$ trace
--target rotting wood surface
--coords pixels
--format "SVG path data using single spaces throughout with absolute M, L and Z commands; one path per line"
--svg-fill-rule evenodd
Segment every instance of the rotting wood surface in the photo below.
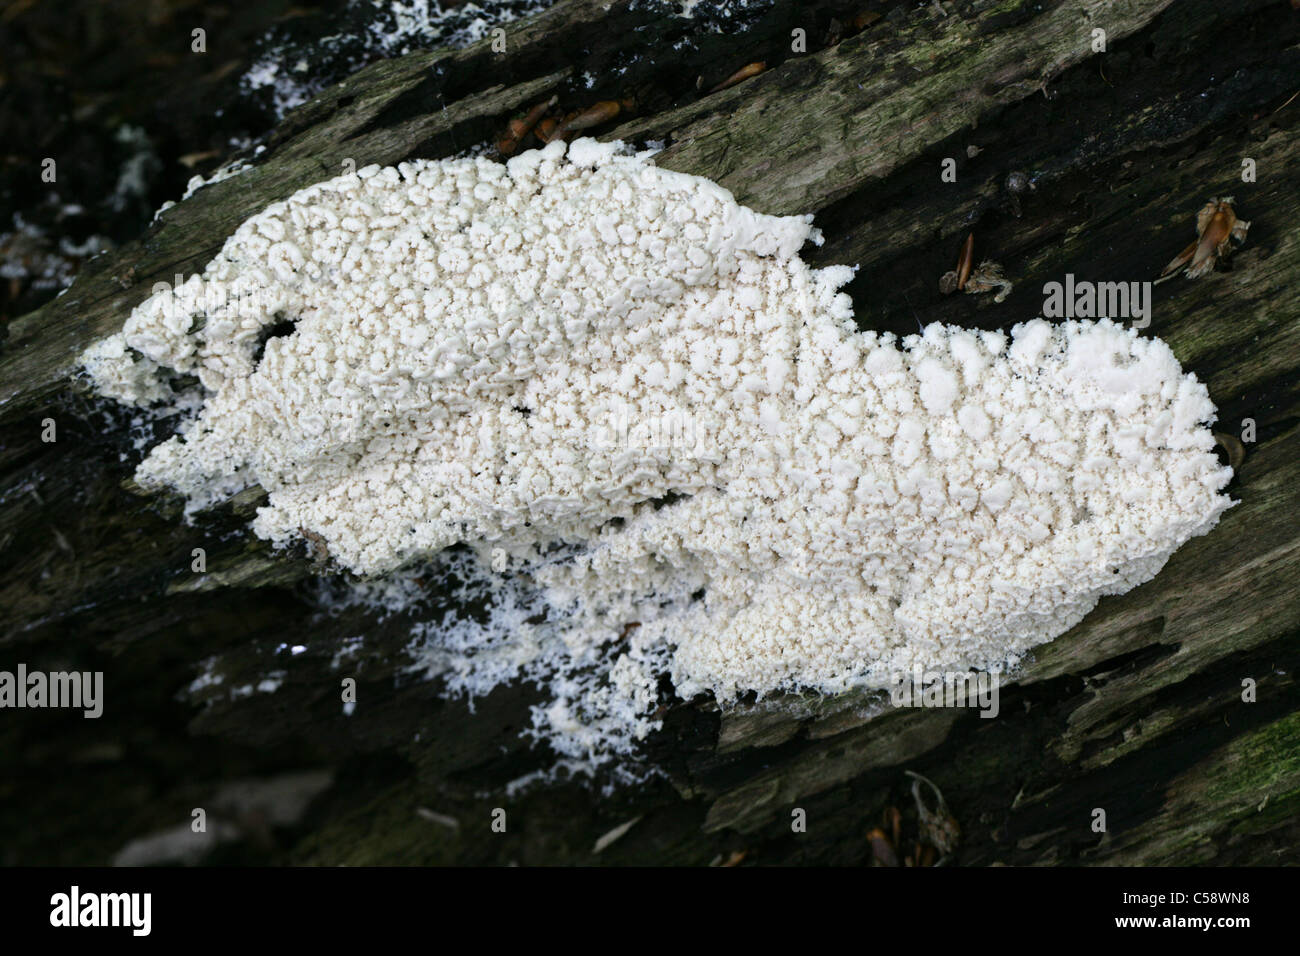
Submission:
M 507 54 L 492 54 L 489 41 L 459 52 L 419 53 L 373 65 L 288 116 L 254 169 L 203 189 L 170 210 L 137 242 L 93 261 L 66 294 L 12 325 L 0 362 L 0 548 L 8 571 L 0 583 L 0 662 L 104 670 L 109 698 L 127 702 L 96 721 L 17 718 L 0 724 L 0 816 L 8 862 L 105 862 L 128 840 L 178 822 L 227 780 L 330 766 L 335 780 L 304 822 L 272 849 L 236 847 L 237 859 L 320 863 L 589 862 L 598 837 L 630 819 L 642 819 L 599 855 L 600 862 L 704 863 L 743 850 L 745 863 L 864 863 L 867 833 L 889 803 L 908 809 L 906 768 L 940 785 L 963 830 L 956 863 L 1291 863 L 1300 831 L 1300 668 L 1297 540 L 1300 224 L 1300 99 L 1300 14 L 1277 0 L 892 4 L 866 29 L 826 47 L 831 16 L 846 21 L 845 5 L 779 3 L 747 31 L 713 35 L 635 4 L 572 0 L 507 29 Z M 858 697 L 773 700 L 720 715 L 704 701 L 675 705 L 649 749 L 667 777 L 604 799 L 574 783 L 525 793 L 507 803 L 518 838 L 486 839 L 493 800 L 479 795 L 548 763 L 517 738 L 531 700 L 527 687 L 501 689 L 469 710 L 401 672 L 407 635 L 400 617 L 378 624 L 356 611 L 313 620 L 294 589 L 311 585 L 308 557 L 275 555 L 242 529 L 257 494 L 187 527 L 169 505 L 127 492 L 122 423 L 72 381 L 76 354 L 97 336 L 114 331 L 155 282 L 201 270 L 243 218 L 354 161 L 357 166 L 447 155 L 498 135 L 510 117 L 555 94 L 567 110 L 631 92 L 640 108 L 600 137 L 666 141 L 660 164 L 715 179 L 763 213 L 814 212 L 827 242 L 807 255 L 817 264 L 860 263 L 851 291 L 861 326 L 906 334 L 933 320 L 992 329 L 1037 316 L 1047 280 L 1148 280 L 1189 241 L 1196 211 L 1210 196 L 1233 195 L 1252 231 L 1228 270 L 1157 286 L 1151 327 L 1210 388 L 1225 432 L 1257 427 L 1230 493 L 1239 501 L 1214 532 L 1183 547 L 1152 583 L 1101 604 L 1081 625 L 1033 655 L 992 721 L 958 710 L 889 711 Z M 969 231 L 1016 283 L 1011 297 L 941 296 L 937 285 Z M 212 691 L 204 708 L 176 698 L 207 662 L 231 688 L 283 669 L 281 689 L 233 701 Z M 350 662 L 364 706 L 343 717 L 332 660 L 363 632 L 366 647 Z M 769 70 L 717 94 L 701 95 L 744 64 L 764 59 Z M 1014 196 L 1004 184 L 1012 171 L 1024 172 L 1035 188 Z M 309 650 L 287 662 L 276 648 L 298 637 Z M 791 29 L 808 30 L 808 53 L 790 54 Z M 207 549 L 207 574 L 190 572 L 192 548 Z M 939 183 L 943 158 L 957 159 L 957 183 Z M 461 820 L 459 829 L 433 824 L 418 808 Z M 794 807 L 808 811 L 807 833 L 790 832 Z M 1092 29 L 1106 29 L 1107 53 L 1091 52 Z M 44 419 L 57 420 L 58 442 L 40 442 Z M 1107 810 L 1108 833 L 1091 831 L 1094 808 Z M 1242 159 L 1255 160 L 1258 181 L 1242 183 Z M 1242 703 L 1244 679 L 1257 682 L 1257 703 Z

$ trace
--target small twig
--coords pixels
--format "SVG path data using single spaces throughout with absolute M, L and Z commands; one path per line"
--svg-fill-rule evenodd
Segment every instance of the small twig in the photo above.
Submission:
M 1271 115 L 1275 114 L 1287 106 L 1297 98 L 1300 94 L 1300 89 L 1290 97 L 1290 98 L 1273 111 Z

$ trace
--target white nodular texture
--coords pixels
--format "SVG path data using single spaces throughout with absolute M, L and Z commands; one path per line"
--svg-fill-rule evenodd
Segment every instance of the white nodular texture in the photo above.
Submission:
M 619 145 L 581 140 L 524 153 L 503 165 L 480 158 L 371 167 L 305 189 L 243 223 L 200 277 L 144 301 L 118 334 L 88 350 L 83 360 L 101 392 L 136 405 L 165 400 L 182 376 L 197 376 L 205 401 L 199 413 L 144 458 L 136 478 L 147 487 L 172 487 L 203 508 L 255 483 L 270 495 L 253 529 L 279 545 L 310 531 L 344 567 L 364 577 L 393 576 L 459 543 L 474 553 L 484 576 L 524 583 L 547 618 L 516 612 L 489 675 L 519 674 L 558 647 L 572 668 L 538 722 L 568 740 L 574 758 L 600 750 L 599 715 L 619 714 L 636 738 L 652 726 L 657 669 L 666 669 L 682 697 L 709 690 L 725 703 L 746 692 L 879 687 L 914 669 L 1000 668 L 1080 622 L 1102 595 L 1122 593 L 1153 577 L 1179 545 L 1210 530 L 1231 501 L 1220 493 L 1232 474 L 1214 456 L 1207 388 L 1183 372 L 1168 346 L 1111 322 L 1023 323 L 1004 335 L 935 325 L 903 339 L 855 329 L 845 266 L 814 270 L 798 257 L 805 240 L 821 241 L 810 218 L 758 215 L 707 179 L 662 170 Z

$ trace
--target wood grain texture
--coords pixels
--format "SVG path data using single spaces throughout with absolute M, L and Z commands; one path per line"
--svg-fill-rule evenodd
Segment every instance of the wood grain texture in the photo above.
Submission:
M 1266 0 L 1102 0 L 888 5 L 884 19 L 830 47 L 821 41 L 847 4 L 779 2 L 746 31 L 715 35 L 637 4 L 571 0 L 507 29 L 509 49 L 419 53 L 371 66 L 288 116 L 254 169 L 206 188 L 169 210 L 136 242 L 93 261 L 66 294 L 14 324 L 0 360 L 0 593 L 0 663 L 56 661 L 105 669 L 109 697 L 127 702 L 97 722 L 0 723 L 0 827 L 13 862 L 104 862 L 126 840 L 178 819 L 224 779 L 325 765 L 339 772 L 305 824 L 262 859 L 311 863 L 591 862 L 595 840 L 618 824 L 642 817 L 598 862 L 704 863 L 742 849 L 747 863 L 865 863 L 865 833 L 893 803 L 913 828 L 907 768 L 938 783 L 963 829 L 958 864 L 1295 862 L 1300 813 L 1299 603 L 1300 281 L 1300 100 L 1300 13 Z M 511 116 L 554 94 L 573 109 L 632 90 L 641 105 L 629 121 L 598 131 L 602 138 L 667 141 L 660 164 L 715 179 L 764 213 L 814 212 L 827 240 L 809 259 L 862 266 L 850 288 L 861 326 L 906 334 L 931 321 L 998 329 L 1038 315 L 1044 282 L 1062 279 L 1149 280 L 1191 238 L 1196 211 L 1210 196 L 1233 195 L 1252 230 L 1229 270 L 1157 286 L 1151 327 L 1209 387 L 1225 431 L 1258 428 L 1230 492 L 1238 501 L 1212 533 L 1183 547 L 1153 582 L 1102 604 L 1071 632 L 1035 651 L 989 721 L 968 710 L 894 711 L 871 697 L 791 697 L 720 712 L 706 700 L 675 704 L 649 749 L 663 776 L 605 799 L 576 783 L 526 792 L 507 802 L 519 838 L 489 838 L 490 790 L 549 764 L 517 737 L 533 698 L 528 688 L 503 688 L 470 708 L 405 673 L 409 621 L 350 612 L 313 616 L 303 595 L 319 585 L 307 556 L 274 554 L 244 529 L 258 493 L 187 526 L 171 504 L 131 494 L 124 420 L 73 380 L 75 357 L 94 338 L 115 330 L 155 282 L 200 270 L 245 217 L 342 167 L 450 154 L 496 135 Z M 937 291 L 970 230 L 978 258 L 997 258 L 1016 285 L 1006 303 Z M 283 670 L 281 690 L 233 700 L 214 689 L 176 697 L 207 661 L 231 688 Z M 366 703 L 349 719 L 337 706 L 340 652 Z M 765 58 L 771 69 L 716 95 L 699 94 L 746 63 Z M 809 53 L 789 54 L 790 29 L 808 24 Z M 1011 171 L 1025 171 L 1035 188 L 1014 196 L 1004 185 Z M 419 816 L 421 806 L 463 821 L 456 831 Z M 102 794 L 98 811 L 77 815 L 77 792 Z M 292 636 L 309 650 L 287 663 L 276 649 Z M 1108 52 L 1094 56 L 1088 44 L 1094 27 L 1107 29 Z M 942 158 L 958 159 L 958 183 L 939 183 Z M 190 572 L 190 550 L 207 548 L 208 573 Z M 790 833 L 792 808 L 808 810 L 808 833 Z M 59 422 L 58 443 L 38 440 L 46 416 Z M 1241 702 L 1243 678 L 1258 682 L 1258 703 Z M 1244 157 L 1256 160 L 1258 182 L 1240 181 Z M 1108 833 L 1089 829 L 1097 807 L 1107 809 Z M 349 639 L 365 633 L 364 651 L 348 658 Z

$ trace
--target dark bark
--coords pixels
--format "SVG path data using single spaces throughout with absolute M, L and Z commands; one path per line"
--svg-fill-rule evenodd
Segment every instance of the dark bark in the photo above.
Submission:
M 127 840 L 182 823 L 231 779 L 331 767 L 334 781 L 298 824 L 263 832 L 230 810 L 245 835 L 214 858 L 309 862 L 706 862 L 743 849 L 746 863 L 867 861 L 866 831 L 895 803 L 915 828 L 904 770 L 917 770 L 939 784 L 964 832 L 957 863 L 1293 863 L 1300 797 L 1296 500 L 1300 197 L 1293 176 L 1300 149 L 1300 13 L 1278 0 L 1156 0 L 897 4 L 860 32 L 826 43 L 857 12 L 837 3 L 781 4 L 722 34 L 619 1 L 571 0 L 508 30 L 508 51 L 423 52 L 371 66 L 289 116 L 253 170 L 206 188 L 170 210 L 136 242 L 90 263 L 67 294 L 14 324 L 0 363 L 0 551 L 9 570 L 0 584 L 0 665 L 104 670 L 110 706 L 100 721 L 10 711 L 0 722 L 0 818 L 8 862 L 106 862 Z M 507 120 L 554 94 L 566 110 L 632 95 L 636 114 L 599 130 L 603 138 L 668 141 L 661 165 L 714 178 L 763 213 L 813 212 L 828 241 L 807 256 L 817 264 L 861 263 L 851 291 L 861 327 L 908 333 L 931 321 L 1004 328 L 1039 314 L 1043 284 L 1071 272 L 1081 279 L 1148 280 L 1190 240 L 1196 212 L 1209 196 L 1232 194 L 1252 230 L 1229 270 L 1159 285 L 1151 328 L 1209 387 L 1226 433 L 1258 428 L 1229 493 L 1241 501 L 1211 534 L 1187 544 L 1152 583 L 1101 604 L 1079 627 L 1038 651 L 987 721 L 966 710 L 884 712 L 862 697 L 786 699 L 720 714 L 706 701 L 675 704 L 649 750 L 665 777 L 606 799 L 577 783 L 507 797 L 481 795 L 550 761 L 517 737 L 534 691 L 507 687 L 468 707 L 439 699 L 437 686 L 402 677 L 408 621 L 351 613 L 315 619 L 303 598 L 316 573 L 307 556 L 274 554 L 243 530 L 250 502 L 184 526 L 169 505 L 130 493 L 121 417 L 73 382 L 76 354 L 98 336 L 114 331 L 155 282 L 201 270 L 238 223 L 264 206 L 343 167 L 447 155 L 500 134 Z M 1008 300 L 939 294 L 937 281 L 973 229 L 979 256 L 1000 260 L 1017 286 Z M 281 690 L 245 698 L 178 694 L 211 656 L 228 689 L 283 669 Z M 334 654 L 363 632 L 357 713 L 341 716 Z M 768 72 L 712 96 L 698 93 L 757 59 Z M 597 858 L 591 848 L 601 834 L 637 816 L 641 820 Z M 1004 184 L 1012 171 L 1026 172 L 1035 188 L 1014 196 Z M 491 808 L 509 810 L 508 835 L 489 833 Z M 191 548 L 207 549 L 208 574 L 190 573 Z M 942 158 L 957 159 L 958 183 L 939 183 Z M 309 651 L 288 661 L 274 649 L 297 638 Z M 421 807 L 459 819 L 458 831 L 417 814 Z M 807 29 L 808 53 L 789 52 L 793 28 Z M 793 807 L 808 811 L 808 833 L 791 833 Z M 1107 53 L 1091 53 L 1092 28 L 1107 30 Z M 1242 679 L 1258 681 L 1258 703 L 1242 703 Z M 1107 810 L 1109 833 L 1089 829 L 1096 807 Z M 40 441 L 43 419 L 56 419 L 58 442 Z M 1242 183 L 1242 158 L 1254 159 L 1259 181 Z

